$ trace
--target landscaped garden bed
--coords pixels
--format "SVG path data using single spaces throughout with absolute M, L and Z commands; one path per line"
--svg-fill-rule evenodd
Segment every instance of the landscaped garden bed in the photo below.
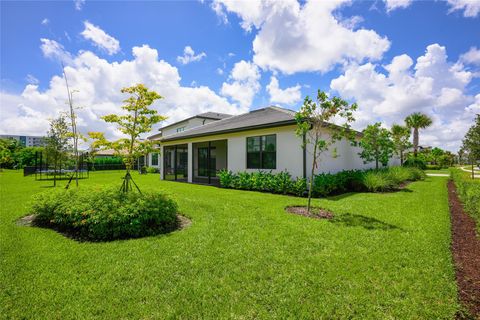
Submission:
M 374 170 L 346 170 L 335 173 L 322 173 L 314 176 L 312 191 L 312 197 L 323 197 L 351 192 L 384 192 L 402 189 L 408 182 L 422 180 L 426 177 L 423 171 L 414 167 L 391 167 L 389 168 Z M 225 188 L 248 190 L 303 196 L 307 196 L 307 180 L 302 178 L 292 179 L 291 175 L 287 172 L 274 173 L 265 171 L 254 172 L 250 173 L 246 172 L 234 173 L 230 171 L 223 171 L 219 173 L 220 185 Z
M 118 239 L 136 238 L 170 232 L 178 228 L 180 222 L 177 217 L 177 204 L 166 196 L 157 192 L 132 192 L 126 193 L 120 192 L 116 187 L 100 188 L 83 187 L 69 190 L 60 189 L 44 192 L 34 197 L 31 212 L 35 217 L 33 223 L 38 226 L 53 228 L 69 236 L 80 240 L 101 241 L 108 241 Z
M 451 210 L 452 232 L 452 251 L 456 269 L 456 276 L 459 292 L 459 298 L 466 308 L 468 312 L 461 311 L 458 318 L 475 318 L 480 317 L 480 239 L 476 234 L 475 220 L 464 212 L 463 206 L 457 193 L 457 189 L 453 181 L 449 181 L 448 183 L 450 210 Z

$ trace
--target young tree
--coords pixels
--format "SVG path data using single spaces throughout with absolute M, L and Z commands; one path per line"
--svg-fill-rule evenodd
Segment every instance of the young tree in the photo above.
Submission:
M 312 189 L 315 170 L 318 166 L 320 161 L 320 156 L 332 146 L 337 141 L 346 138 L 353 140 L 355 135 L 354 131 L 350 130 L 350 125 L 354 120 L 353 112 L 357 109 L 357 104 L 350 104 L 338 97 L 329 98 L 325 92 L 318 90 L 316 101 L 314 101 L 307 96 L 302 106 L 295 116 L 297 124 L 296 134 L 303 139 L 303 146 L 307 151 L 311 153 L 313 158 L 309 183 L 307 212 L 310 212 Z M 334 119 L 341 119 L 344 123 L 340 126 L 335 126 L 329 123 Z M 314 150 L 309 150 L 309 146 Z
M 401 164 L 403 164 L 404 160 L 404 151 L 411 147 L 411 143 L 409 142 L 410 134 L 410 129 L 407 127 L 396 124 L 393 124 L 391 130 L 391 134 L 392 138 L 395 148 L 396 153 L 400 156 Z
M 413 141 L 414 153 L 414 157 L 417 158 L 418 149 L 419 143 L 419 129 L 423 129 L 429 127 L 432 123 L 432 119 L 430 118 L 426 115 L 419 112 L 415 112 L 417 113 L 413 113 L 405 118 L 405 124 L 406 122 L 408 128 L 413 129 Z
M 476 114 L 475 123 L 470 127 L 463 140 L 462 149 L 468 152 L 469 159 L 471 164 L 471 170 L 472 180 L 475 177 L 474 172 L 474 163 L 480 159 L 480 114 Z
M 101 118 L 108 123 L 115 123 L 119 131 L 127 137 L 114 141 L 108 141 L 102 132 L 90 132 L 89 135 L 94 141 L 91 148 L 96 148 L 101 147 L 105 149 L 113 149 L 116 155 L 122 157 L 126 167 L 126 174 L 121 189 L 124 193 L 132 190 L 131 181 L 140 193 L 140 190 L 132 179 L 130 172 L 134 165 L 135 159 L 143 155 L 147 154 L 153 150 L 153 141 L 139 139 L 142 134 L 150 132 L 154 124 L 166 119 L 166 117 L 158 115 L 156 110 L 148 108 L 155 100 L 163 98 L 159 94 L 154 91 L 149 91 L 142 83 L 134 86 L 121 89 L 121 92 L 130 94 L 130 97 L 122 101 L 125 103 L 121 108 L 127 112 L 123 115 L 110 114 Z
M 434 165 L 438 165 L 442 156 L 444 155 L 444 151 L 441 149 L 437 147 L 435 147 L 431 150 L 430 154 L 431 160 L 432 161 Z
M 374 124 L 367 126 L 367 128 L 363 130 L 363 136 L 360 141 L 360 145 L 363 149 L 361 153 L 359 153 L 360 157 L 364 160 L 365 163 L 375 161 L 375 166 L 378 170 L 380 162 L 383 166 L 387 166 L 389 160 L 392 156 L 395 148 L 394 144 L 391 138 L 391 133 L 386 129 L 381 127 L 381 123 L 378 122 Z
M 54 186 L 56 186 L 56 177 L 59 168 L 61 172 L 63 161 L 65 160 L 67 151 L 71 148 L 69 142 L 70 138 L 69 131 L 65 115 L 61 114 L 58 118 L 50 120 L 50 128 L 47 134 L 45 141 L 46 142 L 45 151 L 48 157 L 53 160 L 54 170 Z

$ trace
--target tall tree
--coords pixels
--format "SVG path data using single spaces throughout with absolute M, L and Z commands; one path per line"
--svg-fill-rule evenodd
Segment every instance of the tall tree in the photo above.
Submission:
M 69 143 L 70 137 L 70 132 L 67 123 L 66 117 L 63 113 L 57 118 L 50 120 L 50 128 L 45 139 L 46 144 L 45 151 L 49 159 L 53 161 L 54 177 L 54 186 L 56 186 L 56 179 L 59 169 L 61 174 L 62 165 L 66 158 L 66 153 L 71 147 Z
M 381 127 L 381 123 L 378 122 L 374 124 L 367 126 L 367 128 L 363 130 L 363 136 L 360 141 L 360 145 L 363 150 L 359 154 L 365 163 L 375 161 L 375 166 L 378 170 L 380 162 L 383 166 L 387 166 L 389 160 L 393 155 L 395 148 L 394 144 L 391 138 L 391 133 L 386 129 Z
M 475 123 L 470 127 L 463 140 L 462 149 L 468 152 L 468 156 L 471 164 L 471 171 L 472 179 L 475 177 L 474 172 L 474 165 L 476 161 L 480 160 L 480 114 L 476 114 Z
M 394 145 L 395 145 L 395 150 L 398 156 L 400 156 L 401 162 L 402 165 L 404 161 L 404 151 L 411 147 L 412 144 L 409 142 L 410 136 L 410 130 L 408 127 L 399 125 L 397 124 L 393 124 L 391 128 L 391 133 Z
M 350 129 L 350 125 L 354 120 L 353 112 L 357 109 L 357 104 L 350 104 L 338 97 L 329 98 L 325 92 L 318 90 L 316 100 L 312 100 L 309 96 L 306 97 L 302 106 L 295 116 L 297 124 L 296 134 L 303 139 L 303 146 L 313 157 L 308 192 L 308 197 L 307 212 L 310 212 L 312 189 L 315 171 L 318 167 L 320 160 L 320 156 L 332 146 L 337 141 L 343 138 L 354 139 L 355 132 Z M 343 125 L 335 126 L 328 122 L 337 119 L 343 121 Z
M 426 115 L 422 113 L 418 112 L 415 112 L 405 118 L 405 123 L 407 124 L 408 128 L 413 129 L 413 141 L 414 153 L 414 157 L 417 158 L 418 149 L 419 143 L 419 129 L 424 129 L 428 127 L 432 124 L 432 119 Z
M 140 190 L 132 179 L 130 172 L 134 165 L 135 159 L 143 155 L 147 154 L 153 150 L 153 141 L 140 139 L 140 136 L 151 131 L 154 124 L 166 119 L 166 117 L 158 115 L 156 110 L 148 108 L 155 100 L 163 98 L 159 94 L 154 91 L 149 91 L 142 83 L 134 86 L 121 89 L 122 93 L 130 94 L 130 97 L 124 100 L 124 104 L 121 108 L 126 112 L 122 115 L 110 114 L 101 118 L 105 121 L 116 124 L 119 131 L 127 137 L 113 141 L 108 141 L 102 132 L 90 132 L 89 135 L 94 141 L 92 145 L 93 148 L 102 147 L 105 149 L 113 149 L 116 155 L 122 157 L 126 167 L 126 174 L 121 189 L 124 193 L 132 190 L 131 181 L 140 193 Z

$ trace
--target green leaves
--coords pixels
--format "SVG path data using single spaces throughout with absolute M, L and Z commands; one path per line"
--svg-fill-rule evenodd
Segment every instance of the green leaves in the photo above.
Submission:
M 95 141 L 91 144 L 93 149 L 100 148 L 109 149 L 113 149 L 116 155 L 123 157 L 128 170 L 132 168 L 135 159 L 154 150 L 154 145 L 152 141 L 139 139 L 142 134 L 150 132 L 154 124 L 166 119 L 166 117 L 159 115 L 156 110 L 148 108 L 155 100 L 163 98 L 159 94 L 154 91 L 149 91 L 142 83 L 138 85 L 121 89 L 121 92 L 131 94 L 128 98 L 122 101 L 125 103 L 121 108 L 126 111 L 123 115 L 112 114 L 101 117 L 105 122 L 116 124 L 119 131 L 128 137 L 109 142 L 101 132 L 90 132 L 89 136 Z
M 360 142 L 360 145 L 363 149 L 361 153 L 359 153 L 360 157 L 364 160 L 365 163 L 375 161 L 377 170 L 379 161 L 383 166 L 387 166 L 390 158 L 392 157 L 394 149 L 394 144 L 391 138 L 391 133 L 386 129 L 381 127 L 381 123 L 378 122 L 374 124 L 367 126 L 367 128 L 363 130 L 363 136 Z

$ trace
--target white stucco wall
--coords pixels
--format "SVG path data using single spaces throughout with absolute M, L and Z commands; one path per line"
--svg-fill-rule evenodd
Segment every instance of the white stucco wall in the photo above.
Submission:
M 169 145 L 214 141 L 219 140 L 227 140 L 228 144 L 227 148 L 228 170 L 235 172 L 243 172 L 241 171 L 254 172 L 259 169 L 246 169 L 247 162 L 246 143 L 247 137 L 276 134 L 277 153 L 276 156 L 276 168 L 272 172 L 277 173 L 285 170 L 289 172 L 293 178 L 299 177 L 303 177 L 303 158 L 302 139 L 295 134 L 296 125 L 294 125 L 280 127 L 261 129 L 248 131 L 187 139 L 171 142 L 162 143 L 162 147 Z M 374 162 L 365 164 L 358 154 L 361 150 L 360 147 L 351 146 L 350 142 L 345 140 L 338 141 L 327 151 L 321 157 L 320 164 L 315 173 L 328 172 L 334 173 L 342 170 L 363 169 L 373 168 L 375 166 Z M 306 152 L 306 169 L 307 177 L 309 177 L 313 159 L 311 152 Z M 159 157 L 159 162 L 163 179 L 163 151 Z M 400 160 L 396 157 L 390 161 L 389 165 L 399 165 Z M 311 151 L 311 145 L 307 145 L 307 150 Z
M 162 130 L 162 136 L 164 137 L 177 133 L 177 129 L 180 128 L 184 128 L 184 131 L 212 122 L 217 120 L 198 118 L 193 118 L 193 119 L 182 121 L 173 126 L 163 129 Z

